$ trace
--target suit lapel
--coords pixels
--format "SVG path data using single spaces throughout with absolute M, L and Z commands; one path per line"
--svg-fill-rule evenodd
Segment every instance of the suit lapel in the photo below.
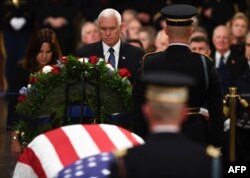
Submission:
M 121 68 L 127 65 L 124 64 L 126 63 L 126 59 L 127 55 L 126 57 L 127 51 L 126 44 L 123 42 L 121 42 L 120 49 L 119 57 L 118 64 L 118 68 Z
M 227 66 L 231 66 L 235 64 L 236 63 L 236 59 L 235 58 L 232 54 L 231 52 L 230 55 L 229 54 L 228 59 L 226 64 Z
M 96 49 L 95 49 L 97 53 L 97 56 L 100 57 L 104 58 L 105 56 L 104 55 L 102 42 L 101 41 L 97 43 L 99 44 L 96 45 Z

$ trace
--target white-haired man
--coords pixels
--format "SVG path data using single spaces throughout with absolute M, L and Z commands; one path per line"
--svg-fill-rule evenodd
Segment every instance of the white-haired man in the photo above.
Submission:
M 76 54 L 79 57 L 87 57 L 95 55 L 95 56 L 104 58 L 116 69 L 127 68 L 131 74 L 130 80 L 132 83 L 140 65 L 140 62 L 144 54 L 144 52 L 141 48 L 135 47 L 129 44 L 122 41 L 121 36 L 123 26 L 121 16 L 119 12 L 114 9 L 109 8 L 104 10 L 99 14 L 97 22 L 101 39 L 101 41 L 77 49 Z

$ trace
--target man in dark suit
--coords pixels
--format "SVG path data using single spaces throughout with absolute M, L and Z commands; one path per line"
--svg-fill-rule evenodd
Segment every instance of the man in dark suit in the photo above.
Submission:
M 214 148 L 211 146 L 206 147 L 191 141 L 185 137 L 180 132 L 181 124 L 185 118 L 186 104 L 188 97 L 188 87 L 194 83 L 193 79 L 185 75 L 181 75 L 177 73 L 168 73 L 153 72 L 147 73 L 143 76 L 143 82 L 147 84 L 145 92 L 146 101 L 143 106 L 143 112 L 147 117 L 147 122 L 151 131 L 145 142 L 145 144 L 129 149 L 116 157 L 118 157 L 116 164 L 113 165 L 111 171 L 111 178 L 125 177 L 128 178 L 157 178 L 176 177 L 174 178 L 193 177 L 220 177 L 221 165 L 219 156 L 220 154 L 219 150 Z
M 141 48 L 135 47 L 129 44 L 124 42 L 120 40 L 121 33 L 123 26 L 119 12 L 113 9 L 105 9 L 99 14 L 98 19 L 98 23 L 101 40 L 99 42 L 84 46 L 80 48 L 76 51 L 76 56 L 81 57 L 86 57 L 93 56 L 101 57 L 105 59 L 116 69 L 127 68 L 131 74 L 130 80 L 132 83 L 140 65 L 140 62 L 144 54 L 144 52 Z
M 213 52 L 211 56 L 215 61 L 215 65 L 221 77 L 222 81 L 223 95 L 228 94 L 228 88 L 234 86 L 240 76 L 244 75 L 247 70 L 247 62 L 243 55 L 240 54 L 230 49 L 231 41 L 230 33 L 230 29 L 227 26 L 223 25 L 219 25 L 214 29 L 213 36 L 212 40 L 215 47 L 215 51 Z
M 189 117 L 185 122 L 183 126 L 183 132 L 192 139 L 199 142 L 199 143 L 206 144 L 210 143 L 217 147 L 221 147 L 223 129 L 222 96 L 219 76 L 215 69 L 211 59 L 199 53 L 192 52 L 188 45 L 188 41 L 192 31 L 192 17 L 197 14 L 197 9 L 192 6 L 179 4 L 181 5 L 173 5 L 163 8 L 161 12 L 165 15 L 167 24 L 165 31 L 169 37 L 169 41 L 170 43 L 168 47 L 165 51 L 152 54 L 146 55 L 143 62 L 142 70 L 144 74 L 153 71 L 172 71 L 181 73 L 193 77 L 197 81 L 196 85 L 191 88 L 190 93 L 190 97 L 188 103 L 190 107 Z M 144 101 L 142 95 L 144 87 L 138 83 L 134 88 L 133 93 L 135 100 L 135 111 L 139 111 Z M 135 128 L 134 132 L 144 137 L 146 127 L 145 120 L 141 117 L 140 112 L 136 113 Z M 209 119 L 207 119 L 201 115 L 202 107 L 206 107 L 209 112 Z

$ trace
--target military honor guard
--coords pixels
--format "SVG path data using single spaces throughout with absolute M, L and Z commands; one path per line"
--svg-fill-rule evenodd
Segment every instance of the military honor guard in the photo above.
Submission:
M 185 114 L 187 111 L 188 91 L 188 87 L 194 84 L 194 79 L 187 76 L 176 73 L 148 72 L 143 76 L 142 81 L 146 86 L 145 94 L 146 100 L 143 106 L 143 113 L 145 114 L 150 131 L 149 135 L 145 141 L 145 144 L 127 150 L 117 156 L 118 157 L 117 161 L 113 165 L 111 171 L 111 178 L 137 178 L 141 177 L 146 178 L 160 178 L 173 177 L 177 178 L 186 177 L 205 177 L 209 178 L 214 177 L 220 177 L 221 173 L 220 152 L 212 146 L 203 146 L 188 139 L 181 134 L 181 126 L 185 118 Z
M 188 117 L 184 122 L 182 128 L 182 132 L 191 139 L 205 145 L 211 144 L 217 147 L 221 147 L 222 142 L 223 124 L 223 114 L 222 110 L 223 104 L 220 79 L 218 74 L 211 59 L 205 55 L 194 52 L 189 48 L 188 41 L 193 30 L 192 25 L 194 16 L 197 15 L 197 9 L 191 5 L 179 4 L 164 7 L 161 12 L 165 17 L 166 23 L 167 25 L 165 29 L 166 32 L 169 37 L 169 46 L 165 51 L 149 54 L 144 57 L 141 71 L 142 71 L 141 75 L 144 75 L 150 72 L 157 71 L 177 72 L 187 76 L 193 77 L 196 81 L 196 85 L 190 88 L 190 93 L 188 103 L 189 108 Z M 142 96 L 145 86 L 138 81 L 134 87 L 133 93 L 135 116 L 135 132 L 145 137 L 147 133 L 147 127 L 145 119 L 140 111 L 141 107 L 146 99 Z M 208 118 L 202 114 L 203 108 L 208 109 L 209 118 Z

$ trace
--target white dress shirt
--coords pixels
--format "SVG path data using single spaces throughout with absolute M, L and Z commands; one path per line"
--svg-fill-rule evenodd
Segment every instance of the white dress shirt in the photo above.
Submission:
M 119 68 L 118 67 L 119 55 L 121 43 L 121 40 L 120 40 L 112 47 L 114 49 L 115 63 L 115 69 Z M 108 59 L 110 55 L 109 48 L 111 48 L 111 47 L 106 44 L 103 42 L 102 41 L 103 47 L 103 51 L 106 63 L 107 61 L 108 63 Z

